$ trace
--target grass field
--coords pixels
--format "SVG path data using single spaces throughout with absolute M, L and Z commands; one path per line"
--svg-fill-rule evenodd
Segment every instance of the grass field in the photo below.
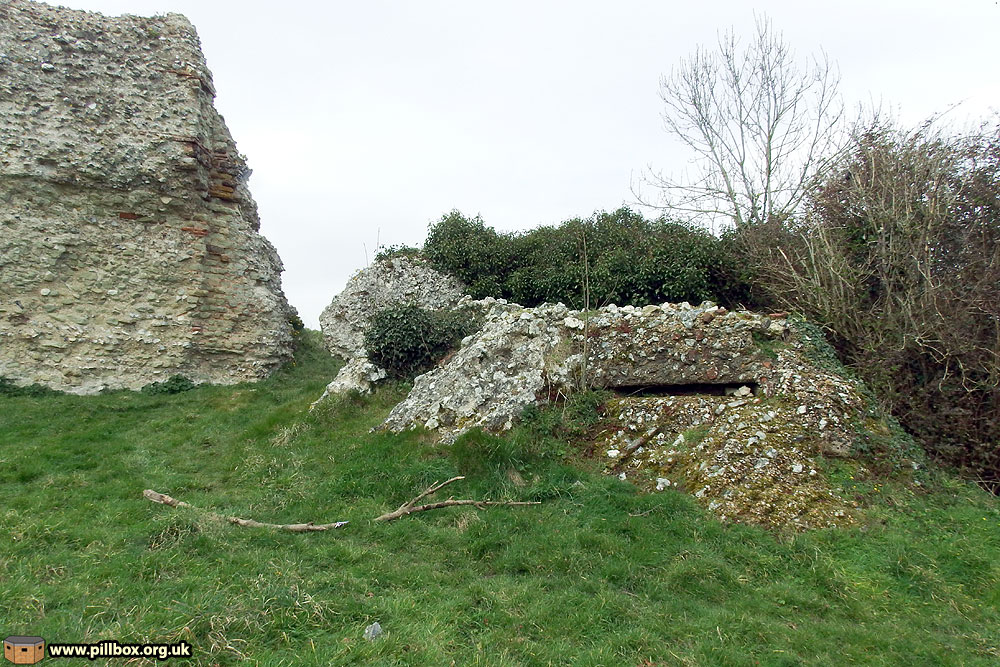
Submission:
M 752 527 L 720 524 L 678 490 L 646 495 L 572 457 L 572 447 L 522 431 L 507 438 L 470 436 L 452 448 L 435 447 L 423 434 L 369 434 L 402 395 L 402 387 L 384 389 L 374 396 L 333 401 L 310 414 L 307 409 L 337 368 L 307 331 L 296 362 L 261 384 L 198 388 L 169 396 L 119 392 L 90 397 L 0 395 L 0 634 L 41 636 L 49 642 L 191 642 L 195 657 L 180 664 L 571 665 L 1000 664 L 1000 501 L 941 472 L 922 490 L 889 482 L 868 491 L 866 521 L 852 529 L 774 535 Z M 539 500 L 539 507 L 448 508 L 378 524 L 371 521 L 430 485 L 461 473 L 468 477 L 438 494 L 487 499 Z M 147 487 L 171 495 L 200 509 L 273 523 L 350 521 L 336 531 L 298 534 L 232 526 L 201 511 L 153 504 L 141 497 Z M 377 620 L 385 633 L 373 642 L 362 639 L 364 628 Z

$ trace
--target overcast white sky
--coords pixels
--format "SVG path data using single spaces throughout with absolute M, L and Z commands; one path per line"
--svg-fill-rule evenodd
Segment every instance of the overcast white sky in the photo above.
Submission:
M 684 167 L 685 153 L 662 131 L 658 79 L 699 44 L 715 44 L 718 32 L 730 27 L 747 36 L 753 33 L 754 11 L 767 14 L 801 58 L 823 49 L 839 66 L 846 103 L 876 101 L 895 108 L 904 123 L 915 123 L 960 101 L 956 119 L 979 119 L 1000 106 L 1000 8 L 995 0 L 764 2 L 573 1 L 569 2 L 384 1 L 62 0 L 67 6 L 110 14 L 183 13 L 197 26 L 218 93 L 216 104 L 254 172 L 249 185 L 260 207 L 262 233 L 276 245 L 285 265 L 283 289 L 308 326 L 316 328 L 319 312 L 373 253 L 377 244 L 420 244 L 430 223 L 454 207 L 502 230 L 525 229 L 633 202 L 629 183 L 649 165 L 669 171 Z

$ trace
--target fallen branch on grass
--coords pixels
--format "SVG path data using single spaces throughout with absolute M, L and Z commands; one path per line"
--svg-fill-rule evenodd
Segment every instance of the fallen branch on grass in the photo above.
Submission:
M 259 527 L 270 528 L 292 532 L 305 532 L 324 531 L 339 528 L 349 523 L 345 521 L 317 525 L 312 522 L 293 524 L 277 524 L 260 522 L 250 519 L 244 519 L 236 517 L 227 517 L 215 513 L 199 510 L 204 512 L 213 519 L 227 522 L 246 527 Z M 177 508 L 184 507 L 198 510 L 187 502 L 178 500 L 168 495 L 148 489 L 143 492 L 144 497 L 153 502 Z
M 483 501 L 468 499 L 452 499 L 416 506 L 416 503 L 447 485 L 464 478 L 464 476 L 456 476 L 444 482 L 436 483 L 427 488 L 427 489 L 392 512 L 388 512 L 373 520 L 377 522 L 388 522 L 410 514 L 438 509 L 446 507 L 470 505 L 480 509 L 484 509 L 489 506 L 516 506 L 539 505 L 540 502 Z

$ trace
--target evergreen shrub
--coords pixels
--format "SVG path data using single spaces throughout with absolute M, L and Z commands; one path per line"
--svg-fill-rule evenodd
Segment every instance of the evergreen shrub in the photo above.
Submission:
M 375 314 L 364 339 L 367 356 L 373 363 L 387 371 L 390 376 L 397 378 L 411 378 L 430 369 L 465 336 L 471 332 L 468 318 L 463 314 L 446 311 L 430 311 L 415 305 L 402 305 L 385 309 Z
M 544 226 L 522 233 L 499 233 L 477 217 L 471 219 L 454 210 L 431 226 L 422 252 L 435 269 L 455 276 L 467 285 L 473 298 L 500 297 L 532 307 L 544 302 L 562 302 L 575 309 L 585 307 L 585 286 L 589 283 L 591 307 L 598 307 L 612 303 L 620 305 L 687 301 L 697 303 L 709 298 L 730 306 L 749 293 L 731 244 L 704 230 L 662 218 L 648 220 L 639 213 L 623 208 L 610 212 L 600 212 L 586 219 L 571 219 L 557 226 Z
M 34 384 L 26 386 L 18 386 L 15 382 L 8 378 L 0 376 L 0 396 L 21 396 L 38 397 L 61 394 L 62 393 L 39 384 Z
M 181 375 L 173 375 L 167 381 L 151 383 L 141 388 L 141 393 L 149 395 L 168 394 L 175 394 L 190 390 L 196 387 L 196 384 L 188 378 Z

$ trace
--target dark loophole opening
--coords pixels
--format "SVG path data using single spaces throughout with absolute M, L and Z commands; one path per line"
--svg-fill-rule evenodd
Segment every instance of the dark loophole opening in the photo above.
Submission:
M 748 387 L 754 395 L 758 393 L 759 385 L 755 382 L 739 382 L 735 383 L 699 383 L 677 384 L 656 384 L 609 387 L 610 390 L 621 396 L 655 397 L 705 395 L 722 396 L 736 395 L 737 391 L 743 387 Z

